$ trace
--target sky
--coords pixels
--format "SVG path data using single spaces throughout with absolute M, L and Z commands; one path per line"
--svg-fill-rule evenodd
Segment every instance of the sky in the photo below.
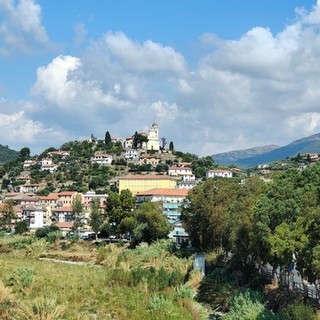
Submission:
M 0 143 L 16 150 L 29 146 L 32 154 L 38 154 L 48 147 L 59 148 L 66 141 L 88 139 L 92 133 L 101 140 L 108 130 L 112 137 L 128 138 L 137 132 L 147 132 L 154 120 L 159 124 L 160 137 L 173 142 L 176 150 L 205 156 L 223 152 L 273 144 L 283 146 L 295 140 L 320 132 L 320 0 L 225 0 L 154 0 L 76 0 L 0 0 Z

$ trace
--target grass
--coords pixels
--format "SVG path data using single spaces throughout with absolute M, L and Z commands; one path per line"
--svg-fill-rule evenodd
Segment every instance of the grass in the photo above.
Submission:
M 6 249 L 0 255 L 0 319 L 43 319 L 47 320 L 62 319 L 133 319 L 152 319 L 193 320 L 205 318 L 204 311 L 193 299 L 192 293 L 187 289 L 181 287 L 180 274 L 186 279 L 190 265 L 190 261 L 174 257 L 159 244 L 136 251 L 109 245 L 97 248 L 87 242 L 69 243 L 67 245 L 35 243 L 19 238 L 18 243 L 6 241 Z M 82 261 L 99 262 L 94 265 L 74 265 L 52 262 L 38 259 L 39 256 L 45 256 Z M 140 267 L 143 276 L 137 281 L 133 282 L 133 271 Z M 175 278 L 178 269 L 179 277 Z M 156 260 L 160 256 L 162 261 Z M 34 250 L 29 247 L 34 245 Z M 154 274 L 154 280 L 150 277 Z

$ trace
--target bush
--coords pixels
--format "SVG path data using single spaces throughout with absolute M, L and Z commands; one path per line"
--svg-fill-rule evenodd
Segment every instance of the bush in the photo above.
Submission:
M 225 315 L 224 320 L 236 320 L 240 319 L 245 320 L 253 320 L 260 319 L 271 320 L 276 318 L 272 312 L 266 308 L 263 302 L 263 297 L 261 293 L 255 291 L 248 290 L 238 293 L 234 295 L 230 303 L 230 308 L 229 312 Z
M 223 271 L 218 269 L 216 269 L 203 279 L 199 287 L 199 290 L 196 298 L 198 302 L 203 302 L 207 303 L 214 309 L 218 311 L 226 311 L 229 307 L 230 301 L 232 296 L 235 291 L 235 285 L 232 278 Z
M 35 236 L 39 238 L 43 238 L 47 237 L 47 235 L 51 232 L 60 231 L 59 227 L 58 227 L 54 225 L 49 225 L 51 226 L 47 226 L 37 229 L 35 233 Z
M 21 267 L 17 269 L 16 269 L 7 281 L 8 285 L 13 286 L 17 289 L 19 290 L 23 289 L 30 288 L 33 282 L 35 273 L 34 269 L 30 267 Z
M 172 301 L 168 299 L 164 296 L 163 295 L 159 295 L 153 294 L 150 299 L 149 304 L 148 310 L 153 316 L 162 315 L 169 315 L 173 313 L 173 306 Z
M 29 230 L 29 226 L 27 222 L 24 220 L 17 222 L 15 226 L 15 234 L 22 234 L 28 231 Z
M 300 302 L 295 302 L 297 303 L 292 303 L 290 304 L 285 308 L 280 311 L 280 319 L 283 320 L 302 320 L 300 319 L 307 320 L 314 320 L 318 319 L 316 314 L 311 306 Z

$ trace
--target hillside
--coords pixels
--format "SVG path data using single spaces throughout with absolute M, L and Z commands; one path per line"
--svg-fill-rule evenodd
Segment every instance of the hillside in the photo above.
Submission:
M 236 150 L 232 151 L 213 155 L 214 162 L 217 164 L 225 165 L 234 164 L 241 159 L 244 159 L 269 152 L 279 148 L 279 146 L 275 145 L 267 145 L 267 146 L 248 148 L 250 149 Z
M 276 148 L 270 151 L 264 152 L 247 157 L 242 157 L 240 152 L 240 157 L 236 157 L 237 152 L 231 162 L 227 160 L 222 164 L 234 164 L 240 167 L 252 167 L 257 165 L 262 164 L 283 160 L 289 157 L 296 156 L 299 152 L 300 154 L 307 153 L 320 153 L 320 133 L 296 140 L 285 146 Z M 220 158 L 213 155 L 215 162 L 219 164 L 218 160 L 223 158 L 220 153 Z M 244 152 L 242 155 L 246 153 Z M 228 159 L 228 157 L 225 158 Z
M 17 158 L 19 154 L 20 153 L 16 151 L 8 148 L 8 146 L 4 146 L 0 144 L 0 164 L 10 160 L 13 160 Z

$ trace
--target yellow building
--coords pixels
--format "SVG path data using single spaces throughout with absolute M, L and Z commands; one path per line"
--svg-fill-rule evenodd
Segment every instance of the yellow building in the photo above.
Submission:
M 177 184 L 176 178 L 171 177 L 167 175 L 128 175 L 119 178 L 119 194 L 122 190 L 129 189 L 134 195 L 139 192 L 156 188 L 167 188 L 172 189 L 176 188 Z

